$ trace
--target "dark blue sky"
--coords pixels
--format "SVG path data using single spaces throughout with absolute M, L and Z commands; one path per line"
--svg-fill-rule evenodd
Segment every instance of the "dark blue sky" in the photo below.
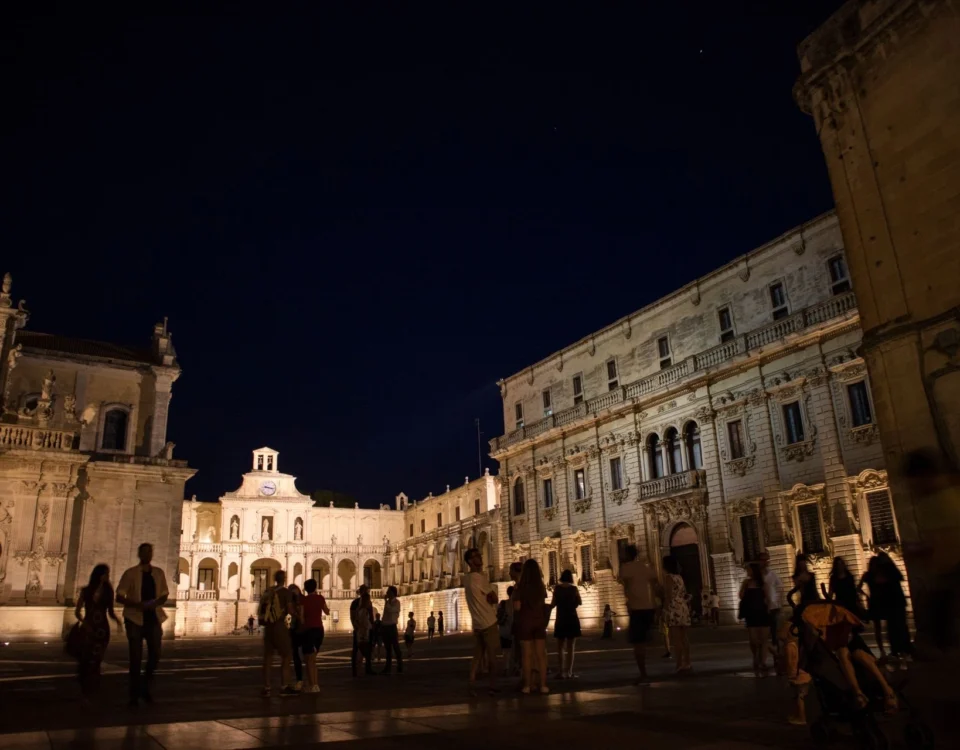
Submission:
M 481 417 L 484 441 L 502 432 L 498 380 L 833 205 L 813 122 L 791 100 L 798 42 L 825 19 L 840 2 L 683 2 L 584 4 L 572 15 L 517 9 L 467 16 L 460 6 L 399 3 L 331 11 L 319 3 L 297 3 L 284 15 L 140 16 L 4 16 L 0 38 L 5 106 L 0 128 L 4 268 L 14 272 L 14 293 L 28 300 L 32 329 L 130 344 L 147 343 L 154 321 L 168 315 L 184 373 L 174 388 L 169 436 L 199 473 L 186 490 L 208 500 L 235 488 L 254 448 L 267 444 L 281 452 L 281 469 L 298 475 L 301 491 L 328 488 L 355 494 L 365 504 L 390 501 L 399 490 L 418 497 L 478 473 L 474 417 Z

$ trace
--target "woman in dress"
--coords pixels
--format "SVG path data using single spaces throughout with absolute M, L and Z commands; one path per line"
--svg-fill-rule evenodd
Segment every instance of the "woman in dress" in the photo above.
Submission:
M 535 669 L 539 673 L 539 692 L 545 694 L 549 692 L 546 682 L 547 666 L 547 659 L 545 639 L 548 620 L 548 608 L 546 604 L 546 591 L 541 570 L 536 560 L 531 558 L 524 562 L 520 578 L 514 593 L 515 626 L 516 636 L 521 641 L 523 671 L 522 694 L 530 694 L 532 687 L 532 674 Z
M 569 679 L 574 677 L 573 668 L 576 639 L 581 636 L 581 627 L 577 609 L 582 603 L 581 597 L 578 587 L 574 585 L 572 571 L 564 570 L 561 574 L 559 584 L 555 587 L 550 607 L 556 610 L 554 636 L 558 642 L 559 670 L 558 675 L 559 679 Z
M 692 669 L 687 631 L 691 624 L 691 618 L 689 602 L 690 597 L 681 576 L 679 562 L 672 554 L 663 558 L 664 580 L 664 599 L 663 616 L 669 631 L 672 650 L 676 661 L 678 674 Z
M 869 562 L 867 571 L 862 578 L 859 585 L 860 590 L 865 584 L 869 589 L 868 604 L 868 618 L 874 622 L 875 634 L 881 661 L 887 660 L 883 642 L 882 621 L 887 620 L 887 635 L 891 656 L 897 659 L 910 655 L 912 650 L 906 612 L 906 599 L 902 587 L 903 576 L 889 556 L 879 551 Z M 901 669 L 906 667 L 901 660 Z
M 766 656 L 768 649 L 770 618 L 769 612 L 771 608 L 767 599 L 762 567 L 758 563 L 752 562 L 747 565 L 748 576 L 743 582 L 740 589 L 740 619 L 744 620 L 747 627 L 751 652 L 753 656 L 753 669 L 756 677 L 766 676 Z
M 114 590 L 109 579 L 109 567 L 105 564 L 97 564 L 91 573 L 88 585 L 81 590 L 74 613 L 80 625 L 79 678 L 85 701 L 99 690 L 101 664 L 110 639 L 110 617 L 120 628 L 120 623 L 114 611 Z

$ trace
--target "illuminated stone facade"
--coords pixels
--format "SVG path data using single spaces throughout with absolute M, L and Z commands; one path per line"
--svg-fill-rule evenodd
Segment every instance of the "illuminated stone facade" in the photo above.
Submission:
M 789 580 L 793 554 L 801 548 L 814 555 L 816 570 L 823 581 L 832 555 L 843 555 L 856 573 L 862 571 L 871 545 L 889 547 L 897 558 L 897 540 L 867 371 L 857 352 L 861 342 L 858 310 L 846 268 L 836 215 L 827 213 L 500 382 L 507 434 L 491 441 L 491 454 L 500 464 L 503 546 L 509 559 L 536 557 L 550 580 L 569 568 L 581 583 L 586 625 L 597 625 L 605 603 L 623 615 L 626 609 L 616 579 L 622 547 L 634 542 L 655 566 L 667 552 L 678 555 L 697 608 L 702 588 L 716 587 L 726 622 L 734 622 L 743 563 L 766 547 L 782 579 Z
M 77 591 L 85 584 L 94 565 L 104 562 L 112 567 L 114 579 L 136 560 L 136 548 L 142 541 L 154 544 L 155 563 L 171 571 L 176 564 L 184 482 L 194 473 L 183 461 L 173 459 L 173 444 L 166 441 L 167 416 L 173 383 L 181 373 L 166 322 L 154 328 L 152 346 L 142 350 L 33 332 L 25 328 L 29 316 L 22 304 L 12 306 L 10 275 L 5 276 L 0 297 L 0 385 L 2 389 L 2 415 L 0 419 L 0 633 L 5 637 L 59 637 L 71 618 Z
M 290 581 L 299 585 L 312 576 L 332 608 L 327 627 L 336 630 L 349 629 L 348 607 L 360 582 L 370 586 L 373 598 L 381 601 L 386 585 L 397 584 L 405 612 L 414 611 L 422 630 L 430 610 L 444 611 L 449 630 L 470 626 L 469 616 L 459 583 L 463 549 L 476 543 L 483 551 L 493 578 L 500 576 L 503 558 L 495 545 L 502 535 L 496 534 L 498 483 L 489 475 L 439 496 L 412 503 L 402 492 L 395 500 L 395 509 L 383 504 L 379 509 L 316 507 L 310 497 L 298 492 L 293 475 L 279 473 L 279 454 L 268 447 L 253 451 L 253 469 L 244 475 L 240 489 L 222 496 L 217 503 L 184 501 L 182 513 L 183 532 L 177 578 L 178 600 L 176 631 L 178 635 L 226 634 L 243 627 L 250 615 L 255 616 L 261 592 L 271 584 L 274 571 L 285 570 Z
M 847 3 L 800 45 L 801 77 L 794 92 L 801 107 L 812 115 L 828 168 L 853 281 L 856 285 L 864 333 L 862 352 L 873 380 L 877 419 L 895 492 L 897 517 L 906 543 L 929 539 L 931 530 L 960 539 L 960 513 L 931 499 L 915 502 L 906 483 L 899 481 L 898 472 L 904 453 L 923 448 L 941 451 L 956 468 L 960 463 L 960 241 L 960 89 L 957 84 L 960 67 L 960 15 L 955 4 L 938 0 L 862 0 Z M 917 601 L 923 596 L 926 560 L 909 561 Z M 917 606 L 917 626 L 922 635 L 934 607 Z

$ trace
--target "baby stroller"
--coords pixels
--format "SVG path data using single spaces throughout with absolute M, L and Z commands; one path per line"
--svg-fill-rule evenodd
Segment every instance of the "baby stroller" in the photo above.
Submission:
M 800 665 L 811 677 L 820 708 L 820 716 L 810 724 L 811 736 L 818 745 L 825 745 L 839 736 L 838 726 L 845 725 L 864 750 L 885 750 L 891 745 L 887 732 L 894 732 L 899 723 L 894 716 L 879 722 L 877 717 L 884 715 L 885 697 L 881 687 L 857 659 L 851 659 L 857 681 L 868 702 L 864 705 L 858 701 L 855 692 L 845 676 L 837 652 L 843 645 L 852 650 L 868 650 L 855 629 L 861 626 L 860 620 L 848 610 L 831 602 L 815 602 L 795 610 L 793 630 L 798 640 Z M 911 750 L 928 750 L 934 748 L 934 736 L 929 726 L 922 722 L 903 692 L 907 682 L 906 673 L 899 672 L 896 679 L 888 681 L 897 698 L 901 714 L 905 712 L 908 718 L 902 729 L 904 745 Z

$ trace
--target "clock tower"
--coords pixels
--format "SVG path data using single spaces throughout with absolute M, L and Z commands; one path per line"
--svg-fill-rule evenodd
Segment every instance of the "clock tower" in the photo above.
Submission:
M 253 451 L 253 463 L 252 470 L 255 472 L 262 472 L 275 474 L 279 473 L 278 466 L 278 452 L 268 447 L 263 447 Z

